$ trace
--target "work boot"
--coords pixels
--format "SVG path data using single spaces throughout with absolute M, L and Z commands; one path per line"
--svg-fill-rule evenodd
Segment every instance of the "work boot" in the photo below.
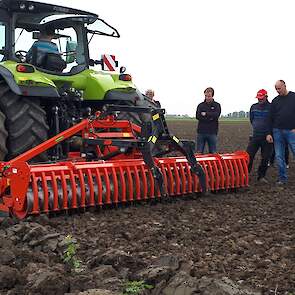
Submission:
M 286 182 L 280 181 L 280 180 L 276 182 L 276 186 L 281 187 L 286 185 Z
M 268 184 L 269 183 L 267 179 L 264 177 L 260 177 L 259 179 L 258 177 L 258 182 L 262 184 Z

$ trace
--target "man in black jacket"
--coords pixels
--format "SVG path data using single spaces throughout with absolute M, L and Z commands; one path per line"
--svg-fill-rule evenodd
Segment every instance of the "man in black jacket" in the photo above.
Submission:
M 274 139 L 275 155 L 279 171 L 278 185 L 283 185 L 287 182 L 287 178 L 285 156 L 285 149 L 287 144 L 295 156 L 295 93 L 287 90 L 285 82 L 282 80 L 278 80 L 275 85 L 275 88 L 278 94 L 271 103 L 271 111 L 272 129 L 273 137 L 270 133 L 268 136 L 269 141 L 270 140 Z
M 216 153 L 217 149 L 217 143 L 218 123 L 218 119 L 221 113 L 221 108 L 220 104 L 213 100 L 214 94 L 214 89 L 211 87 L 207 87 L 204 92 L 205 97 L 205 101 L 199 104 L 197 108 L 196 115 L 196 119 L 199 121 L 197 129 L 196 150 L 197 153 L 204 153 L 206 142 L 208 145 L 209 153 Z
M 268 166 L 268 163 L 271 157 L 273 149 L 273 143 L 266 140 L 268 134 L 271 134 L 271 105 L 268 100 L 267 90 L 262 89 L 257 92 L 256 98 L 258 99 L 258 103 L 253 104 L 250 109 L 250 120 L 253 130 L 253 134 L 250 138 L 247 149 L 249 156 L 249 162 L 248 167 L 249 173 L 251 172 L 253 161 L 258 150 L 261 149 L 261 160 L 258 169 L 257 173 L 258 177 L 257 178 L 259 182 L 266 183 L 268 182 L 265 177 Z

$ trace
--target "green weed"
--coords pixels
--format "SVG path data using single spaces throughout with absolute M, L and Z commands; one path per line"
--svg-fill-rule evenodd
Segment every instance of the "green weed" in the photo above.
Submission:
M 123 291 L 123 295 L 134 295 L 141 294 L 139 293 L 146 289 L 151 289 L 154 287 L 151 285 L 147 284 L 142 280 L 140 281 L 131 281 L 127 282 L 125 286 Z
M 62 258 L 64 262 L 68 265 L 70 269 L 75 271 L 78 272 L 82 270 L 81 263 L 81 261 L 77 258 L 76 253 L 77 255 L 77 246 L 72 236 L 71 235 L 67 235 L 64 241 L 66 245 L 67 245 L 65 250 L 64 250 Z

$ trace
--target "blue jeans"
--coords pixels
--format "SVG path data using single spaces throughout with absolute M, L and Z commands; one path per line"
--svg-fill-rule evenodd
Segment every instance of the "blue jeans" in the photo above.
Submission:
M 216 153 L 217 149 L 217 135 L 215 134 L 202 134 L 198 133 L 197 136 L 196 143 L 197 141 L 196 148 L 196 152 L 199 153 L 204 153 L 206 142 L 208 145 L 209 153 Z
M 288 129 L 280 129 L 274 128 L 273 130 L 273 134 L 275 151 L 275 155 L 279 170 L 279 181 L 283 182 L 287 182 L 286 164 L 285 159 L 285 149 L 287 144 L 290 148 L 294 156 L 295 156 L 295 133 Z

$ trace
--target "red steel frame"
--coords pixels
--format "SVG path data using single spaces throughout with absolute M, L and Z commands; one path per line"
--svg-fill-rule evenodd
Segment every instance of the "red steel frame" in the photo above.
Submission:
M 8 162 L 0 162 L 0 170 L 2 174 L 0 181 L 0 212 L 14 215 L 21 219 L 30 214 L 50 213 L 65 210 L 131 202 L 160 198 L 160 192 L 150 171 L 137 151 L 127 157 L 129 158 L 106 161 L 83 161 L 81 157 L 51 164 L 28 164 L 29 160 L 64 140 L 76 134 L 80 134 L 84 138 L 106 138 L 105 144 L 112 149 L 112 139 L 118 138 L 136 140 L 136 133 L 140 133 L 140 127 L 127 121 L 117 121 L 110 116 L 102 120 L 97 119 L 93 120 L 86 119 L 74 126 Z M 212 191 L 225 190 L 248 186 L 249 179 L 247 166 L 248 153 L 241 151 L 232 154 L 196 155 L 197 160 L 202 166 L 205 172 L 207 188 Z M 185 157 L 169 157 L 154 159 L 163 174 L 164 185 L 170 197 L 179 196 L 200 192 L 198 177 L 191 173 L 189 163 Z M 105 129 L 105 132 L 95 133 L 96 128 Z M 120 131 L 112 132 L 113 128 Z

